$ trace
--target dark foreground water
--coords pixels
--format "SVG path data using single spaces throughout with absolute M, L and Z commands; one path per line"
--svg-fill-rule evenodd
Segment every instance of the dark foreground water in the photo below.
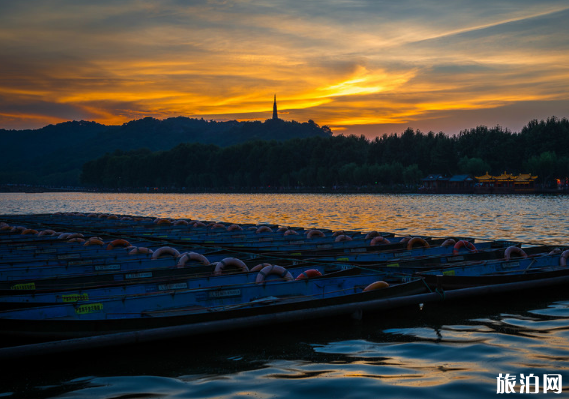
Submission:
M 417 308 L 365 315 L 361 322 L 346 318 L 301 324 L 281 325 L 252 331 L 236 332 L 150 344 L 19 360 L 2 364 L 0 375 L 0 397 L 27 398 L 317 398 L 485 398 L 505 396 L 526 397 L 569 397 L 569 289 L 563 288 L 545 291 L 534 290 L 515 295 L 440 304 L 428 304 L 421 310 Z M 103 212 L 243 222 L 269 222 L 295 226 L 316 226 L 337 229 L 378 230 L 441 236 L 456 234 L 485 238 L 505 238 L 540 243 L 568 244 L 569 218 L 568 197 L 512 196 L 315 195 L 112 195 L 75 194 L 0 194 L 0 213 L 37 213 L 63 211 Z M 526 383 L 535 394 L 520 393 L 522 382 Z M 506 385 L 500 374 L 509 376 L 515 384 Z M 559 377 L 567 388 L 559 394 Z

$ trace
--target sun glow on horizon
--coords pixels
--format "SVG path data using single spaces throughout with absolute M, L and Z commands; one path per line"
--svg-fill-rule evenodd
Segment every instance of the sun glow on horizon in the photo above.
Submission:
M 0 87 L 0 128 L 20 129 L 79 119 L 114 125 L 149 116 L 160 119 L 181 116 L 220 120 L 264 120 L 271 117 L 273 93 L 277 93 L 279 111 L 285 118 L 300 121 L 314 120 L 321 125 L 336 126 L 339 131 L 350 131 L 350 126 L 374 125 L 403 131 L 411 121 L 417 126 L 458 126 L 468 111 L 481 124 L 493 124 L 516 120 L 518 124 L 553 115 L 566 116 L 569 105 L 569 25 L 569 9 L 563 0 L 544 0 L 520 4 L 514 0 L 505 0 L 499 4 L 469 0 L 450 8 L 442 0 L 430 0 L 420 10 L 407 0 L 397 3 L 371 2 L 347 9 L 345 3 L 331 0 L 324 11 L 313 4 L 258 4 L 255 0 L 244 2 L 209 2 L 187 5 L 168 0 L 157 4 L 127 0 L 121 3 L 79 5 L 69 0 L 60 0 L 69 6 L 53 10 L 45 0 L 36 0 L 36 8 L 14 3 L 0 14 L 0 51 L 4 54 Z M 500 109 L 509 109 L 508 118 L 500 115 Z

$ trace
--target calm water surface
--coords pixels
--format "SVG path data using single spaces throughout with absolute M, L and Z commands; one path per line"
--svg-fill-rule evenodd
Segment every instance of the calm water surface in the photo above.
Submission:
M 19 398 L 304 398 L 497 398 L 497 375 L 507 373 L 517 378 L 515 389 L 519 393 L 520 374 L 538 376 L 542 386 L 543 374 L 560 374 L 566 387 L 563 393 L 500 395 L 522 397 L 569 397 L 569 290 L 562 289 L 548 292 L 527 292 L 522 295 L 438 305 L 427 304 L 423 309 L 366 315 L 362 321 L 343 319 L 299 325 L 285 325 L 254 331 L 238 332 L 132 347 L 23 360 L 1 367 L 0 396 Z M 0 214 L 47 213 L 62 211 L 99 212 L 254 223 L 265 222 L 296 226 L 357 230 L 376 230 L 437 236 L 460 235 L 491 239 L 504 238 L 536 243 L 567 244 L 569 227 L 568 196 L 372 195 L 212 195 L 43 193 L 39 194 L 0 194 Z

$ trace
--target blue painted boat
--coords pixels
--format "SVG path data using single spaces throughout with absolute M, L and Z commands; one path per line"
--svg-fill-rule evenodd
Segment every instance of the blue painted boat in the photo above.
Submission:
M 426 292 L 426 286 L 419 280 L 405 282 L 393 281 L 387 287 L 385 282 L 378 282 L 378 276 L 369 275 L 331 278 L 296 280 L 284 282 L 267 282 L 260 284 L 233 285 L 204 289 L 177 291 L 169 293 L 135 295 L 98 301 L 82 301 L 64 304 L 0 312 L 0 334 L 23 337 L 60 338 L 81 337 L 161 327 L 194 324 L 206 325 L 212 321 L 239 319 L 246 316 L 265 315 L 291 311 L 295 312 L 325 306 L 364 302 L 374 299 L 416 294 Z
M 525 257 L 499 261 L 491 261 L 477 262 L 473 264 L 458 264 L 451 267 L 418 272 L 416 276 L 422 277 L 430 287 L 447 290 L 481 286 L 538 280 L 569 275 L 569 270 L 566 265 L 566 260 L 569 255 L 569 250 L 562 253 L 548 253 L 532 255 Z
M 71 284 L 60 285 L 61 289 L 52 288 L 41 290 L 11 290 L 8 295 L 0 296 L 0 309 L 7 309 L 21 307 L 41 306 L 90 300 L 91 301 L 123 296 L 206 288 L 255 283 L 259 278 L 260 271 L 223 274 L 217 275 L 209 273 L 197 273 L 186 270 L 185 273 L 173 274 L 159 278 L 135 279 L 116 281 L 111 284 L 105 284 L 91 279 L 92 286 L 74 289 Z M 379 273 L 375 271 L 342 268 L 337 265 L 308 265 L 280 269 L 281 273 L 290 273 L 291 278 L 309 278 L 309 276 L 318 276 L 314 278 L 336 277 L 350 275 L 371 274 L 388 279 L 387 273 Z M 268 274 L 267 279 L 276 280 L 283 280 L 280 276 L 273 274 Z M 263 269 L 273 265 L 263 264 Z M 20 283 L 23 287 L 31 283 Z M 267 274 L 268 270 L 263 273 Z

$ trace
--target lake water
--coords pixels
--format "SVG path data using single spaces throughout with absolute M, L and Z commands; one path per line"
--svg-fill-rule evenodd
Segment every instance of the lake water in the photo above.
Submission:
M 519 397 L 569 397 L 569 289 L 562 288 L 547 292 L 537 291 L 486 300 L 478 299 L 456 303 L 428 304 L 422 309 L 365 315 L 360 321 L 346 319 L 278 326 L 253 331 L 237 332 L 129 347 L 66 354 L 51 358 L 39 357 L 2 365 L 0 397 L 27 398 L 304 398 L 495 398 L 499 387 L 498 375 L 507 373 L 516 380 L 515 392 L 519 392 L 523 373 L 533 390 L 539 377 L 539 394 L 501 394 Z M 295 226 L 367 231 L 374 230 L 435 236 L 462 235 L 485 239 L 511 239 L 534 243 L 567 244 L 569 196 L 388 195 L 212 194 L 110 194 L 66 193 L 0 194 L 0 214 L 68 212 L 99 212 L 253 223 L 264 222 Z M 559 394 L 554 393 L 558 374 L 566 388 Z M 543 394 L 545 374 L 550 377 L 549 392 Z

